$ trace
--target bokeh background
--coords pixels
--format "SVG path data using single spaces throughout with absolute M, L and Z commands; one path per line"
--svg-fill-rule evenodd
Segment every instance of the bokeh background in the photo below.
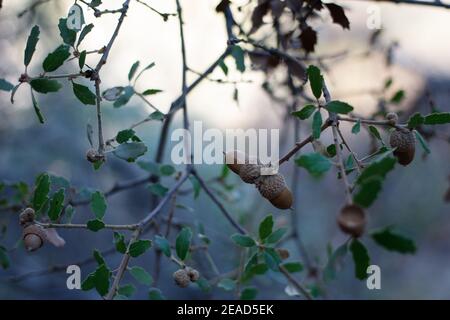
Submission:
M 334 98 L 349 101 L 360 115 L 368 115 L 377 107 L 377 99 L 372 92 L 380 89 L 387 77 L 394 77 L 393 91 L 403 88 L 407 97 L 397 110 L 428 110 L 425 93 L 428 89 L 438 108 L 448 112 L 450 93 L 450 66 L 449 62 L 450 10 L 409 5 L 379 4 L 383 29 L 379 51 L 374 50 L 367 56 L 368 40 L 373 31 L 366 27 L 367 9 L 374 1 L 341 1 L 351 22 L 351 31 L 343 31 L 326 16 L 315 21 L 319 32 L 318 55 L 348 52 L 345 58 L 332 60 L 325 75 Z M 364 238 L 374 264 L 380 265 L 382 272 L 382 290 L 367 290 L 365 282 L 354 279 L 352 262 L 349 255 L 336 279 L 327 285 L 327 296 L 334 299 L 450 299 L 450 205 L 442 200 L 449 185 L 450 151 L 448 140 L 435 139 L 430 141 L 431 154 L 424 158 L 420 149 L 412 165 L 390 172 L 378 199 L 370 209 L 370 229 L 393 225 L 417 242 L 418 250 L 415 255 L 402 255 L 383 250 Z M 95 109 L 78 103 L 66 81 L 64 89 L 56 94 L 38 96 L 47 121 L 43 126 L 37 122 L 27 90 L 23 87 L 16 93 L 16 103 L 12 105 L 6 92 L 0 92 L 0 181 L 24 181 L 31 184 L 40 172 L 47 171 L 66 178 L 77 188 L 107 190 L 117 181 L 132 179 L 146 174 L 137 166 L 111 157 L 101 170 L 95 172 L 84 157 L 89 145 L 86 136 L 86 122 L 95 126 Z M 144 65 L 154 61 L 156 66 L 142 76 L 138 84 L 139 89 L 156 88 L 164 90 L 150 100 L 164 112 L 181 92 L 181 54 L 176 16 L 167 21 L 132 0 L 129 13 L 102 73 L 102 88 L 128 84 L 127 71 L 137 59 Z M 243 216 L 247 229 L 256 230 L 259 219 L 272 212 L 280 225 L 289 224 L 289 214 L 298 214 L 298 230 L 309 254 L 322 266 L 327 262 L 326 247 L 341 245 L 347 239 L 337 228 L 335 217 L 344 199 L 342 186 L 331 171 L 319 181 L 301 170 L 295 213 L 282 212 L 261 201 L 251 186 L 243 184 L 233 177 L 236 189 L 224 200 L 235 216 Z M 270 99 L 260 87 L 265 78 L 261 72 L 249 70 L 243 74 L 235 71 L 233 59 L 228 58 L 229 80 L 238 81 L 239 101 L 233 100 L 234 86 L 205 81 L 188 96 L 190 120 L 202 120 L 204 126 L 224 130 L 228 128 L 280 128 L 285 151 L 293 144 L 293 128 L 283 121 L 283 107 Z M 112 246 L 112 234 L 107 231 L 96 233 L 63 229 L 61 233 L 67 243 L 64 248 L 45 247 L 36 253 L 28 254 L 20 247 L 10 250 L 12 268 L 0 271 L 0 299 L 64 299 L 99 298 L 95 292 L 71 291 L 66 288 L 66 273 L 58 272 L 14 282 L 9 278 L 31 271 L 44 269 L 52 265 L 69 265 L 90 256 L 93 243 L 100 251 Z M 58 19 L 64 16 L 73 1 L 53 0 L 18 18 L 18 13 L 29 7 L 32 1 L 5 1 L 0 12 L 0 77 L 14 84 L 23 70 L 23 52 L 29 31 L 34 24 L 41 26 L 41 36 L 30 70 L 31 75 L 40 73 L 40 63 L 59 43 Z M 206 0 L 183 0 L 188 65 L 195 71 L 205 70 L 223 51 L 226 44 L 226 31 L 223 17 L 214 11 L 218 1 Z M 195 210 L 176 210 L 177 221 L 191 223 L 202 222 L 212 242 L 210 252 L 222 273 L 232 270 L 239 262 L 239 255 L 228 238 L 234 231 L 209 199 L 203 194 L 195 201 L 191 195 L 179 198 L 178 202 Z M 144 185 L 109 198 L 107 218 L 110 223 L 130 223 L 138 220 L 150 210 L 148 189 Z M 115 110 L 109 102 L 103 106 L 105 134 L 108 138 L 146 116 L 151 110 L 135 97 L 124 107 Z M 162 273 L 157 285 L 168 298 L 202 299 L 207 298 L 233 298 L 232 294 L 214 288 L 207 294 L 194 286 L 180 291 L 170 277 L 176 267 L 163 259 Z M 84 48 L 97 49 L 104 45 L 115 27 L 117 16 L 107 15 L 97 20 L 91 11 L 85 11 L 86 22 L 96 25 L 84 42 Z M 285 279 L 271 272 L 268 277 L 259 277 L 252 281 L 260 290 L 258 298 L 287 299 Z M 0 212 L 0 224 L 9 228 L 1 243 L 11 249 L 20 238 L 16 212 Z M 142 158 L 152 160 L 155 154 L 161 124 L 152 122 L 137 129 L 137 133 L 148 146 L 149 152 Z M 349 142 L 360 155 L 367 154 L 370 148 L 366 132 L 357 136 L 349 135 Z M 147 2 L 162 12 L 176 12 L 175 1 L 153 1 Z M 220 175 L 221 165 L 200 166 L 200 171 L 207 179 Z M 155 258 L 153 251 L 136 261 L 152 272 Z M 74 222 L 83 222 L 91 218 L 89 207 L 79 207 Z M 386 67 L 384 50 L 396 41 L 392 67 Z M 111 267 L 119 264 L 120 255 L 109 255 L 108 262 Z M 95 268 L 94 263 L 82 267 L 83 278 Z M 139 286 L 136 298 L 147 298 L 147 289 Z M 286 242 L 294 258 L 299 258 L 294 243 Z M 121 0 L 106 1 L 108 8 L 120 7 Z M 77 69 L 75 61 L 64 66 L 61 72 Z M 225 78 L 219 68 L 210 78 Z M 281 171 L 289 177 L 292 168 L 286 165 Z M 302 136 L 308 135 L 309 125 L 302 125 Z M 87 64 L 96 64 L 96 55 L 88 57 Z M 172 129 L 180 126 L 179 114 L 172 125 Z M 332 141 L 326 133 L 323 142 Z M 349 133 L 350 127 L 343 127 L 344 132 Z M 237 18 L 246 19 L 242 12 Z M 170 163 L 168 151 L 165 162 Z M 196 78 L 191 73 L 188 81 Z

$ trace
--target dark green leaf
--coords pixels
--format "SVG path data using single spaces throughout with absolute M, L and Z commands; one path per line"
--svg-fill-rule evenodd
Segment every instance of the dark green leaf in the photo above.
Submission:
M 354 195 L 353 199 L 356 204 L 358 204 L 363 207 L 369 207 L 376 199 L 381 189 L 382 185 L 382 179 L 380 178 L 373 178 L 373 179 L 363 183 L 356 194 Z
M 164 176 L 169 176 L 173 175 L 176 171 L 174 167 L 171 165 L 161 165 L 159 169 L 160 173 Z
M 33 208 L 38 212 L 47 201 L 48 199 L 48 194 L 50 190 L 50 179 L 48 174 L 44 173 L 39 176 L 38 177 L 35 184 L 35 188 L 34 195 L 32 203 L 33 203 Z
M 256 297 L 258 293 L 258 291 L 256 288 L 252 287 L 247 287 L 242 290 L 240 297 L 241 300 L 254 300 Z
M 301 156 L 294 161 L 299 166 L 304 168 L 312 175 L 316 177 L 320 177 L 331 168 L 331 163 L 329 159 L 322 155 L 318 153 L 310 153 Z
M 134 242 L 130 245 L 129 252 L 130 256 L 133 257 L 137 257 L 141 255 L 147 251 L 151 246 L 151 241 L 149 240 L 139 240 Z
M 424 120 L 420 113 L 415 113 L 415 114 L 411 116 L 408 120 L 407 127 L 411 129 L 415 128 L 423 124 Z
M 194 199 L 198 198 L 199 194 L 200 196 L 201 186 L 198 180 L 195 176 L 190 176 L 189 179 L 193 187 L 194 191 Z
M 180 260 L 184 261 L 186 258 L 189 252 L 190 245 L 192 237 L 192 231 L 188 228 L 184 227 L 179 233 L 176 239 L 176 247 L 175 245 L 177 256 L 178 256 Z
M 222 289 L 226 291 L 232 291 L 234 290 L 236 286 L 236 282 L 234 280 L 227 278 L 222 278 L 217 285 L 217 287 Z
M 132 267 L 129 272 L 133 277 L 135 279 L 139 282 L 145 285 L 150 286 L 153 284 L 153 279 L 151 275 L 141 267 L 137 266 L 133 267 Z
M 162 197 L 167 193 L 169 189 L 165 187 L 159 183 L 154 183 L 149 186 L 149 188 L 150 192 L 155 195 L 161 197 Z
M 325 107 L 329 112 L 341 114 L 346 114 L 352 111 L 353 109 L 353 107 L 348 104 L 344 102 L 339 101 L 335 100 L 337 101 L 331 101 L 327 103 Z
M 72 82 L 73 86 L 73 91 L 75 95 L 78 99 L 81 102 L 86 105 L 95 105 L 96 103 L 96 96 L 88 87 Z
M 375 126 L 370 125 L 368 128 L 370 133 L 376 138 L 382 142 L 382 139 L 380 134 L 378 130 Z
M 135 293 L 136 289 L 136 287 L 130 284 L 126 284 L 128 285 L 123 286 L 118 289 L 118 294 L 122 296 L 128 297 L 129 298 Z
M 149 89 L 145 90 L 142 94 L 146 96 L 149 95 L 153 95 L 158 93 L 163 92 L 163 90 L 157 89 Z
M 314 139 L 319 139 L 321 134 L 322 118 L 320 110 L 317 110 L 314 114 L 313 118 L 312 127 L 312 135 Z
M 137 60 L 132 66 L 129 71 L 128 76 L 129 81 L 131 81 L 135 74 L 140 64 L 139 60 L 138 62 Z
M 292 112 L 292 116 L 293 115 L 301 119 L 302 120 L 308 119 L 314 112 L 316 110 L 316 106 L 310 104 L 305 106 L 301 109 L 302 110 Z
M 93 273 L 89 274 L 87 278 L 83 282 L 81 286 L 82 290 L 86 291 L 95 288 L 100 295 L 103 296 L 107 294 L 109 289 L 109 284 L 111 273 L 105 264 L 101 264 Z
M 55 71 L 56 70 L 63 65 L 64 62 L 70 57 L 69 46 L 65 45 L 61 45 L 46 57 L 43 63 L 43 67 L 44 71 L 49 72 Z
M 272 232 L 273 226 L 274 225 L 273 216 L 271 215 L 269 215 L 262 220 L 259 226 L 259 236 L 261 240 L 263 240 L 267 238 Z
M 6 248 L 2 246 L 0 246 L 0 267 L 1 265 L 3 269 L 8 269 L 10 265 L 10 261 L 8 256 Z
M 238 71 L 243 72 L 245 71 L 245 61 L 244 52 L 241 47 L 237 46 L 233 46 L 232 52 L 231 53 L 236 63 L 236 67 Z
M 222 59 L 219 64 L 219 66 L 225 75 L 228 75 L 228 68 L 225 63 L 223 59 Z
M 327 152 L 330 158 L 334 158 L 332 157 L 336 156 L 336 145 L 334 144 L 330 144 L 326 149 Z
M 31 95 L 33 107 L 39 122 L 42 124 L 45 122 L 45 119 L 40 109 L 36 98 L 35 97 L 33 90 L 31 90 Z
M 64 189 L 59 189 L 53 196 L 51 200 L 50 201 L 50 205 L 48 213 L 49 218 L 53 221 L 55 221 L 59 218 L 63 208 L 64 200 L 65 196 Z
M 148 150 L 144 143 L 140 142 L 132 142 L 128 143 L 124 143 L 119 145 L 113 152 L 114 155 L 121 159 L 125 160 L 129 162 L 133 162 L 139 157 L 145 154 Z
M 387 174 L 389 172 L 394 168 L 396 161 L 394 158 L 390 157 L 384 157 L 381 159 L 373 162 L 368 166 L 366 167 L 358 178 L 357 182 L 358 184 L 362 184 L 367 181 L 373 178 L 378 176 L 382 178 L 384 178 Z
M 90 7 L 94 8 L 97 7 L 102 4 L 102 1 L 100 0 L 92 0 L 90 3 Z
M 106 262 L 101 254 L 98 250 L 94 250 L 93 255 L 94 258 L 99 266 L 103 264 L 107 265 L 106 264 Z
M 323 84 L 323 77 L 321 74 L 320 69 L 315 66 L 311 65 L 307 68 L 307 73 L 311 88 L 312 91 L 317 100 L 318 99 L 320 98 L 322 94 Z
M 235 234 L 231 236 L 231 239 L 238 245 L 244 247 L 251 247 L 256 246 L 256 244 L 254 240 L 250 237 L 246 235 L 239 234 Z
M 444 113 L 433 113 L 426 116 L 425 116 L 424 120 L 424 124 L 428 125 L 445 124 L 450 123 L 450 113 L 448 112 Z
M 162 251 L 165 256 L 170 257 L 171 255 L 171 250 L 169 241 L 165 238 L 161 236 L 155 236 L 155 237 L 154 241 L 158 248 Z
M 42 79 L 35 79 L 30 81 L 30 84 L 32 88 L 36 91 L 40 93 L 44 93 L 45 94 L 51 92 L 55 92 L 59 91 L 62 87 L 62 86 L 58 81 L 54 80 L 45 79 L 41 78 Z
M 129 140 L 135 135 L 135 131 L 132 129 L 124 129 L 126 130 L 119 131 L 117 135 L 116 136 L 116 141 L 120 144 L 121 144 L 128 141 Z
M 402 90 L 398 90 L 392 97 L 390 100 L 391 103 L 397 104 L 401 103 L 405 96 L 405 92 Z
M 360 132 L 361 124 L 360 120 L 358 120 L 353 126 L 351 130 L 352 133 L 354 134 L 358 134 Z
M 154 120 L 163 121 L 165 117 L 166 116 L 162 113 L 158 111 L 156 111 L 154 112 L 149 115 L 149 119 Z
M 105 197 L 104 196 L 101 192 L 97 191 L 93 193 L 92 192 L 90 205 L 92 211 L 95 215 L 95 216 L 98 220 L 102 220 L 105 214 L 107 206 Z
M 149 291 L 148 295 L 150 300 L 165 300 L 165 298 L 162 293 L 158 288 L 151 288 Z
M 127 86 L 125 87 L 124 87 L 122 92 L 121 93 L 121 94 L 116 100 L 113 105 L 116 108 L 120 107 L 127 104 L 135 92 L 132 86 Z
M 350 250 L 352 253 L 353 260 L 355 265 L 355 275 L 357 279 L 362 280 L 366 278 L 367 278 L 367 269 L 370 264 L 370 258 L 368 254 L 367 250 L 363 244 L 359 241 L 356 239 L 352 239 L 350 246 Z
M 279 264 L 282 262 L 281 259 L 276 251 L 272 248 L 265 248 L 264 253 L 264 258 L 267 265 L 271 270 L 278 272 L 279 270 Z
M 250 268 L 249 273 L 253 275 L 260 275 L 265 274 L 268 270 L 269 269 L 267 265 L 268 264 L 263 263 L 259 263 L 259 264 L 254 265 Z
M 391 251 L 395 251 L 401 253 L 405 253 L 414 254 L 417 249 L 415 243 L 411 240 L 405 237 L 394 232 L 389 227 L 372 233 L 371 235 L 375 242 L 386 249 Z
M 127 249 L 127 247 L 125 242 L 124 235 L 121 234 L 117 232 L 114 232 L 114 242 L 116 250 L 120 253 L 125 254 Z
M 85 38 L 87 34 L 91 32 L 94 26 L 95 25 L 91 23 L 91 24 L 86 25 L 82 30 L 78 39 L 77 46 L 78 47 L 84 39 Z
M 423 137 L 418 131 L 414 130 L 414 133 L 419 142 L 426 153 L 431 153 L 431 152 L 426 141 Z
M 28 66 L 31 61 L 32 58 L 36 48 L 37 43 L 39 39 L 40 30 L 38 26 L 36 24 L 32 29 L 29 35 L 26 46 L 24 54 L 24 66 Z
M 76 37 L 76 32 L 72 30 L 68 29 L 67 24 L 67 20 L 66 18 L 62 18 L 59 20 L 58 27 L 60 31 L 60 35 L 63 40 L 64 43 L 69 45 L 73 47 L 75 43 Z
M 282 265 L 287 271 L 291 273 L 300 272 L 304 269 L 303 265 L 299 262 L 289 262 L 287 263 L 282 264 Z
M 272 244 L 276 243 L 282 239 L 282 238 L 285 234 L 287 230 L 287 228 L 281 228 L 276 230 L 266 239 L 266 243 Z
M 95 220 L 91 220 L 87 222 L 87 228 L 92 231 L 96 232 L 104 228 L 105 227 L 105 223 L 103 221 L 96 219 Z
M 14 87 L 15 86 L 4 79 L 0 79 L 0 90 L 7 91 L 7 92 L 11 91 Z
M 84 51 L 81 52 L 79 56 L 79 65 L 80 69 L 84 69 L 82 68 L 84 67 L 87 53 L 85 49 Z

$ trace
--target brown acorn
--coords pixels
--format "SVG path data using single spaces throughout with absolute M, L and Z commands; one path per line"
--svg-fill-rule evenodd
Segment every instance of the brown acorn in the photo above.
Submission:
M 192 282 L 196 282 L 200 277 L 200 275 L 199 271 L 195 269 L 190 267 L 186 267 L 186 270 L 187 274 Z
M 34 251 L 38 249 L 43 245 L 44 241 L 46 238 L 46 234 L 44 230 L 41 226 L 34 224 L 33 224 L 24 228 L 23 233 L 23 239 L 26 250 L 30 252 Z
M 276 207 L 280 209 L 287 209 L 291 208 L 293 201 L 293 197 L 291 192 L 287 186 L 284 177 L 278 173 L 273 175 L 268 175 L 262 176 L 255 181 L 255 185 L 262 196 L 267 199 Z
M 246 183 L 252 184 L 260 177 L 261 171 L 262 166 L 258 164 L 254 164 L 248 163 L 249 164 L 244 164 L 240 165 L 239 174 L 242 180 Z
M 175 282 L 179 287 L 184 288 L 188 286 L 191 280 L 186 270 L 184 269 L 179 269 L 173 273 L 173 277 L 175 281 Z
M 234 173 L 239 174 L 240 168 L 242 164 L 246 163 L 247 159 L 248 161 L 248 156 L 244 153 L 237 150 L 233 150 L 235 151 L 230 151 L 226 153 L 225 154 L 225 163 Z
M 21 212 L 19 216 L 19 221 L 20 225 L 25 227 L 26 226 L 33 223 L 35 218 L 35 213 L 34 209 L 28 207 Z
M 390 112 L 386 114 L 386 120 L 388 120 L 391 125 L 396 125 L 398 121 L 398 116 L 397 114 L 393 112 Z
M 340 228 L 343 232 L 348 234 L 356 238 L 361 236 L 364 232 L 367 221 L 366 220 L 366 214 L 362 208 L 354 204 L 346 204 L 341 210 L 338 216 L 337 221 Z
M 393 154 L 397 157 L 398 161 L 401 165 L 405 166 L 412 162 L 414 158 L 415 152 L 415 137 L 413 132 L 409 130 L 405 129 L 399 130 L 401 129 L 397 129 L 391 133 L 390 139 L 390 143 L 391 147 L 396 148 Z
M 290 254 L 288 250 L 284 248 L 277 248 L 276 251 L 281 259 L 284 260 L 288 259 L 290 256 Z

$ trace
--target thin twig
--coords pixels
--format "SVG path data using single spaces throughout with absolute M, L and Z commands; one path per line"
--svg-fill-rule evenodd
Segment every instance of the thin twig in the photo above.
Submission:
M 74 224 L 70 223 L 68 224 L 46 223 L 42 223 L 38 222 L 36 223 L 45 228 L 49 228 L 70 229 L 88 229 L 88 228 L 87 224 Z M 135 230 L 139 227 L 138 224 L 120 225 L 105 224 L 103 228 L 103 229 L 118 230 Z
M 279 264 L 279 268 L 281 272 L 287 279 L 297 290 L 298 292 L 303 294 L 307 300 L 313 300 L 312 296 L 311 295 L 307 290 L 307 289 L 302 286 L 289 272 L 284 266 L 280 265 Z

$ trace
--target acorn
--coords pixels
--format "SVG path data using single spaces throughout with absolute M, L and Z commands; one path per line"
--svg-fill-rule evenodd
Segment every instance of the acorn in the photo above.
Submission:
M 367 221 L 366 220 L 366 214 L 362 208 L 354 204 L 348 204 L 342 208 L 338 216 L 337 221 L 340 228 L 343 232 L 348 234 L 356 238 L 361 236 L 364 232 Z
M 21 212 L 19 216 L 19 221 L 20 225 L 25 227 L 26 226 L 33 223 L 35 218 L 35 213 L 34 209 L 28 207 Z
M 103 161 L 105 160 L 105 156 L 102 154 L 101 154 L 96 150 L 92 148 L 88 150 L 86 154 L 86 158 L 89 162 L 94 163 L 98 161 Z
M 190 281 L 195 282 L 200 278 L 200 274 L 199 271 L 195 269 L 190 267 L 186 267 L 186 270 L 188 277 L 189 275 Z
M 386 120 L 388 120 L 391 125 L 396 125 L 398 121 L 398 116 L 397 114 L 393 112 L 390 112 L 386 114 Z
M 287 209 L 291 208 L 293 201 L 293 197 L 291 192 L 287 186 L 284 178 L 281 174 L 277 173 L 278 174 L 262 176 L 255 181 L 255 185 L 262 196 L 267 199 L 276 207 L 280 209 Z
M 234 173 L 239 174 L 240 168 L 242 164 L 246 163 L 247 159 L 248 161 L 248 156 L 244 153 L 240 151 L 236 150 L 232 151 L 230 151 L 226 153 L 225 154 L 225 164 L 227 164 L 228 168 L 234 172 Z
M 23 233 L 23 239 L 26 250 L 30 252 L 34 251 L 40 248 L 43 244 L 45 239 L 46 239 L 46 235 L 44 230 L 41 226 L 34 224 L 33 224 L 24 228 Z
M 415 137 L 413 132 L 409 130 L 405 129 L 401 130 L 402 129 L 397 129 L 391 133 L 390 139 L 390 143 L 391 147 L 396 148 L 393 153 L 397 158 L 399 163 L 405 166 L 412 162 L 414 158 L 415 152 Z
M 175 282 L 179 287 L 184 288 L 188 286 L 190 282 L 191 281 L 187 271 L 184 269 L 179 269 L 173 273 L 173 277 L 175 281 Z
M 279 256 L 282 260 L 285 260 L 289 258 L 290 256 L 290 254 L 288 250 L 284 248 L 277 248 L 276 251 Z
M 244 164 L 240 165 L 239 175 L 241 178 L 245 183 L 254 184 L 257 178 L 258 179 L 259 178 L 261 174 L 261 170 L 262 166 L 258 164 L 254 164 L 248 163 L 249 164 Z

